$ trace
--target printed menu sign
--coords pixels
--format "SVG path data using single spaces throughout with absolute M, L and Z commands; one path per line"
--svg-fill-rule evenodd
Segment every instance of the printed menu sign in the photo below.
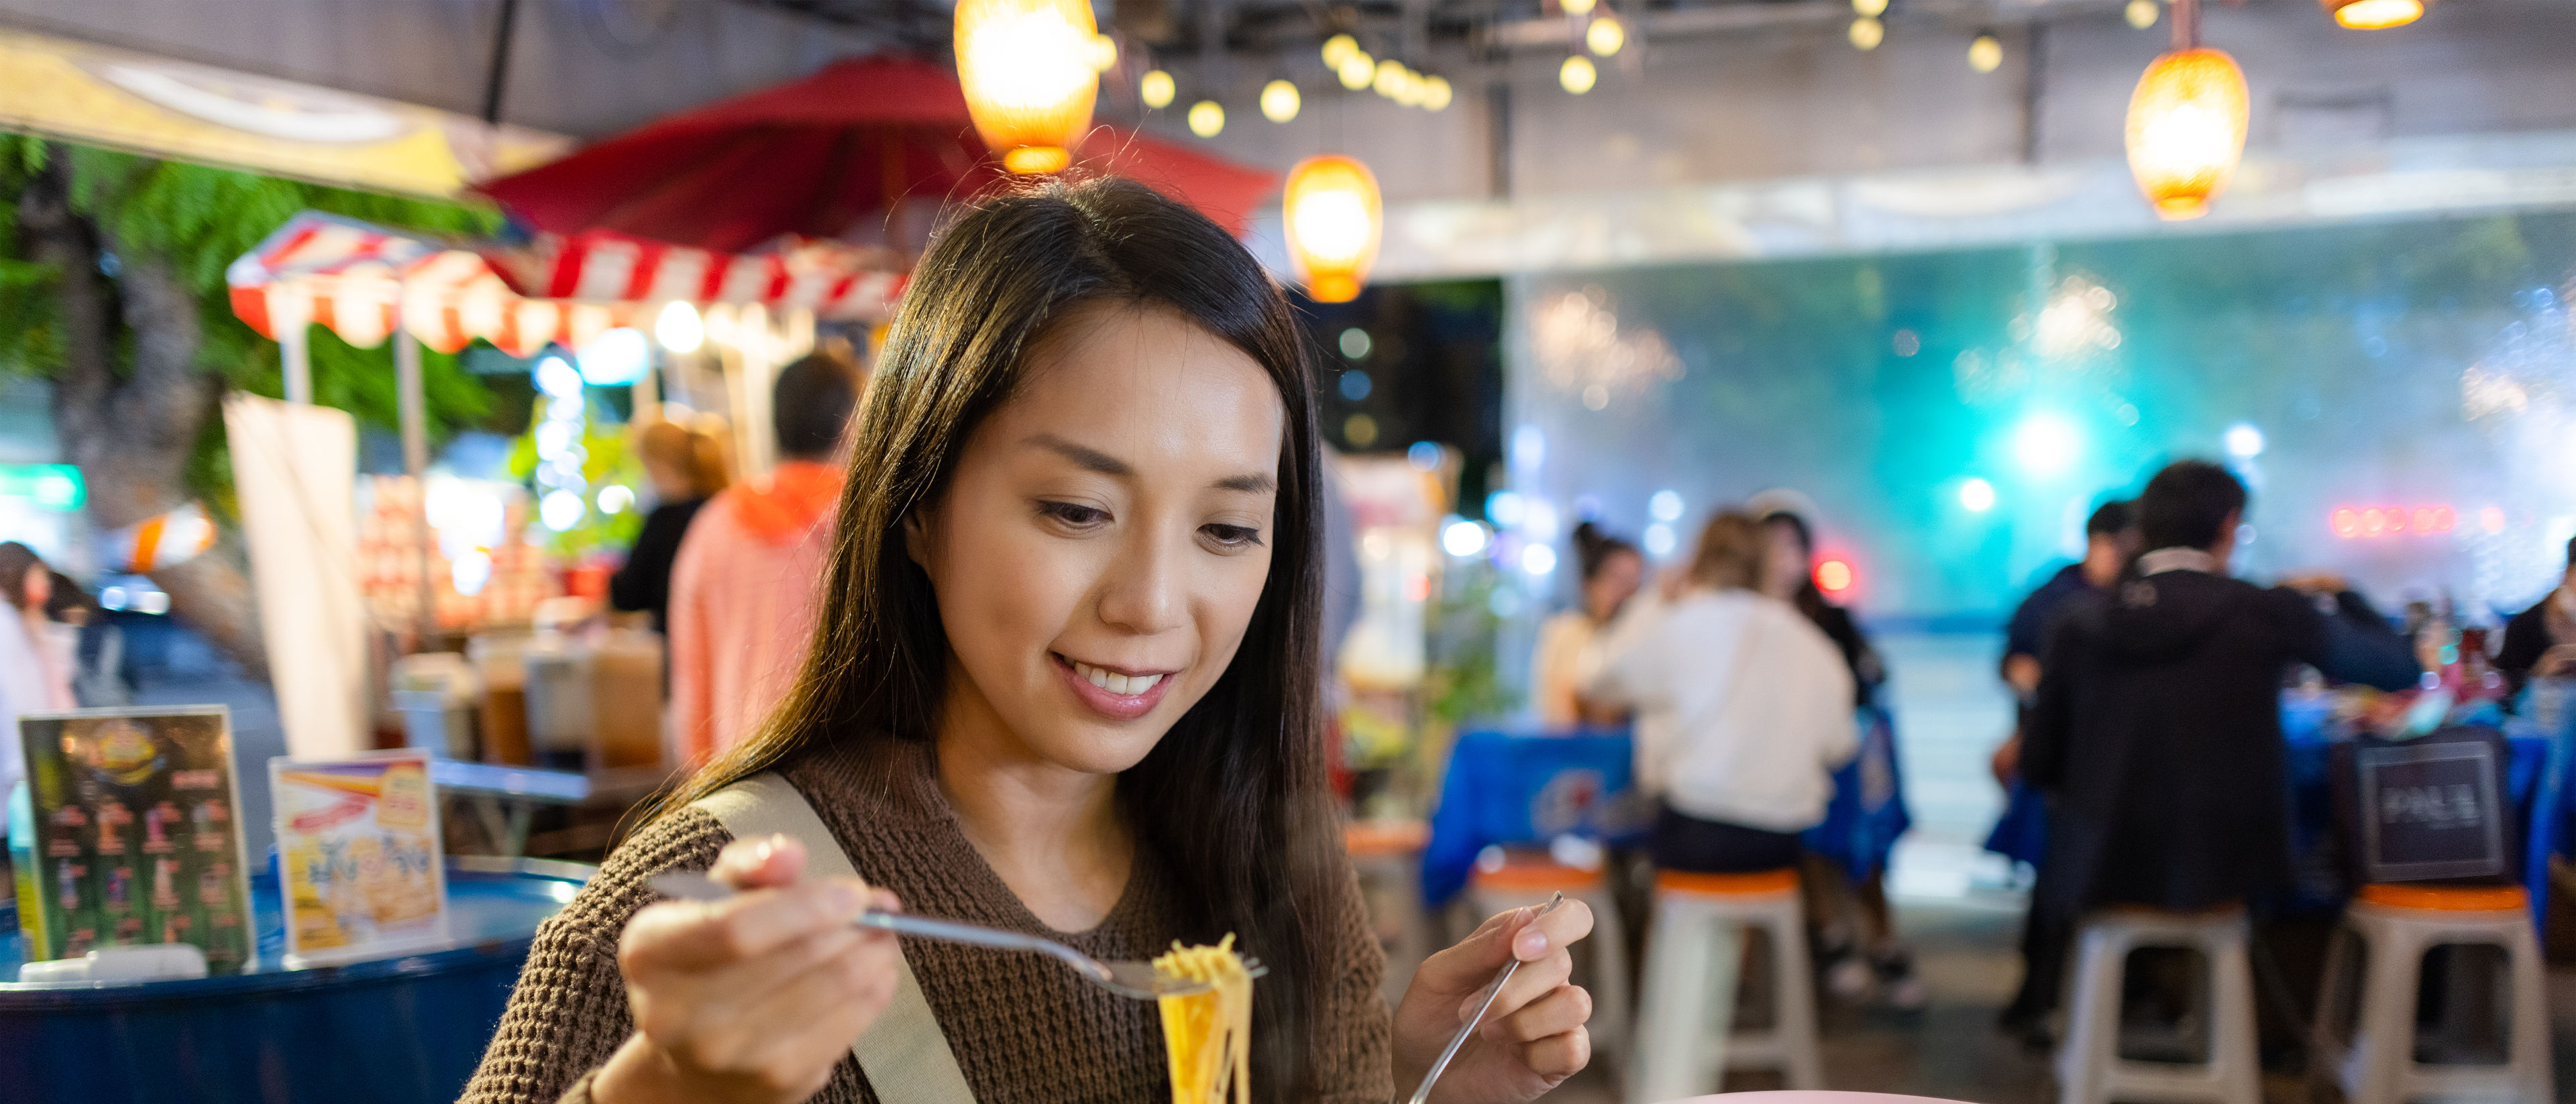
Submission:
M 22 919 L 30 960 L 78 957 L 100 946 L 187 942 L 203 949 L 211 974 L 237 973 L 252 961 L 255 949 L 244 844 L 226 708 L 208 706 L 78 711 L 22 715 L 20 725 L 36 829 L 35 877 L 41 914 Z
M 286 916 L 289 966 L 375 957 L 445 940 L 446 933 L 440 833 L 427 751 L 407 749 L 329 760 L 271 759 L 270 769 Z

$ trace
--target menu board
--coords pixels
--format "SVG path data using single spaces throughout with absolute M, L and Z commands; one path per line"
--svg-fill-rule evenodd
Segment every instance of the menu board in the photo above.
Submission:
M 325 760 L 270 759 L 271 786 L 285 907 L 289 967 L 376 957 L 446 939 L 440 830 L 427 750 L 404 749 Z
M 35 878 L 40 915 L 22 918 L 30 960 L 78 957 L 100 946 L 187 942 L 203 949 L 211 975 L 237 973 L 252 962 L 256 950 L 227 709 L 221 706 L 86 710 L 21 716 L 20 725 L 36 831 Z

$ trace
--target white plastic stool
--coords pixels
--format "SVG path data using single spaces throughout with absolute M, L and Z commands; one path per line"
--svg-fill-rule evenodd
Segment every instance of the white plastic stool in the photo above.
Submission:
M 1671 1100 L 1719 1090 L 1728 1069 L 1778 1069 L 1792 1091 L 1823 1088 L 1815 1003 L 1797 870 L 1785 869 L 1751 874 L 1659 873 L 1640 1020 L 1640 1038 L 1628 1098 L 1633 1104 Z M 1773 1022 L 1767 1029 L 1735 1031 L 1734 1006 L 1746 928 L 1767 931 L 1773 956 Z
M 2426 1097 L 2475 1098 L 2542 1104 L 2552 1099 L 2553 1069 L 2542 964 L 2522 887 L 2433 887 L 2367 885 L 2347 909 L 2329 955 L 2318 1011 L 2317 1070 L 2339 1082 L 2348 1104 L 2398 1104 Z M 2500 1065 L 2426 1064 L 2415 1061 L 2417 1005 L 2423 960 L 2431 947 L 2489 945 L 2505 951 L 2508 977 L 2506 1062 Z M 2348 1037 L 2336 1025 L 2347 972 L 2362 962 L 2358 1012 Z
M 1593 1016 L 1588 1026 L 1596 1055 L 1623 1053 L 1629 1045 L 1630 1008 L 1629 987 L 1630 966 L 1620 914 L 1602 869 L 1571 866 L 1542 854 L 1508 851 L 1500 864 L 1480 861 L 1470 878 L 1468 894 L 1480 917 L 1512 909 L 1544 904 L 1556 891 L 1583 902 L 1594 912 L 1593 932 L 1576 948 L 1577 977 L 1593 997 Z
M 2115 909 L 2088 916 L 2081 926 L 2068 1029 L 2057 1059 L 2062 1104 L 2106 1104 L 2110 1101 L 2208 1102 L 2212 1104 L 2261 1104 L 2254 998 L 2247 949 L 2247 920 L 2241 908 L 2182 914 L 2148 909 Z M 2179 948 L 2199 951 L 2207 972 L 2209 1055 L 2203 1063 L 2151 1062 L 2120 1057 L 2124 971 L 2130 952 L 2141 948 Z

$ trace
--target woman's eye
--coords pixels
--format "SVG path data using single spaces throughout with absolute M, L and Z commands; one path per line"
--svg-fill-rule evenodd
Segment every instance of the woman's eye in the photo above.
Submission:
M 1211 523 L 1200 530 L 1219 546 L 1227 548 L 1242 548 L 1260 545 L 1260 531 L 1251 527 L 1218 523 Z
M 1109 518 L 1108 512 L 1097 508 L 1076 503 L 1051 501 L 1039 503 L 1039 512 L 1043 516 L 1072 527 L 1085 528 L 1106 522 Z

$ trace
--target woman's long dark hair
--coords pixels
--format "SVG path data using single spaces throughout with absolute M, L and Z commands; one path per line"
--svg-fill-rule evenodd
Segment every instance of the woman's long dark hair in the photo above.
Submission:
M 1203 215 L 1131 181 L 1104 179 L 993 199 L 955 223 L 919 262 L 860 413 L 810 651 L 791 690 L 758 734 L 703 768 L 661 807 L 670 810 L 829 741 L 882 744 L 933 739 L 950 655 L 929 577 L 906 556 L 900 530 L 906 515 L 938 498 L 975 427 L 1014 394 L 1047 327 L 1080 305 L 1123 304 L 1175 310 L 1260 363 L 1287 410 L 1269 575 L 1237 654 L 1216 683 L 1117 784 L 1130 823 L 1176 870 L 1182 939 L 1212 944 L 1229 931 L 1272 972 L 1256 989 L 1256 1097 L 1270 1104 L 1305 1099 L 1312 1069 L 1317 997 L 1339 980 L 1327 975 L 1342 858 L 1325 789 L 1321 714 L 1319 454 L 1308 348 L 1284 298 L 1244 248 Z

